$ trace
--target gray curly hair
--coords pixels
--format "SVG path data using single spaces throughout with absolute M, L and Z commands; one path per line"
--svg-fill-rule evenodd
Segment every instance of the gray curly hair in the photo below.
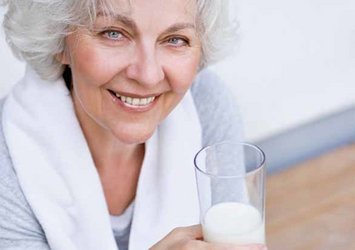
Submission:
M 44 79 L 52 80 L 56 79 L 62 75 L 65 68 L 56 58 L 56 55 L 64 51 L 65 44 L 64 39 L 69 34 L 74 31 L 75 27 L 92 25 L 95 20 L 98 7 L 111 9 L 110 1 L 104 0 L 0 0 L 8 8 L 4 18 L 3 25 L 7 42 L 15 55 L 20 59 L 24 60 Z M 197 26 L 202 45 L 202 56 L 200 68 L 204 67 L 219 60 L 229 52 L 236 35 L 235 26 L 229 19 L 229 0 L 197 0 Z

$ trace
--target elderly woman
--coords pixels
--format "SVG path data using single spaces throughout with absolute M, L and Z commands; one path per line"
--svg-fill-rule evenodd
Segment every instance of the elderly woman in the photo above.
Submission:
M 225 249 L 229 246 L 204 242 L 199 224 L 191 227 L 199 221 L 196 185 L 192 161 L 194 153 L 204 145 L 227 138 L 239 139 L 241 127 L 230 98 L 218 79 L 210 73 L 201 71 L 205 66 L 220 58 L 232 31 L 226 17 L 227 1 L 203 0 L 121 0 L 111 1 L 79 0 L 9 0 L 5 2 L 8 8 L 4 21 L 4 27 L 8 42 L 16 55 L 28 63 L 24 77 L 1 103 L 0 156 L 0 249 L 83 249 L 87 250 L 136 249 Z M 260 249 L 264 246 L 252 245 L 234 249 Z

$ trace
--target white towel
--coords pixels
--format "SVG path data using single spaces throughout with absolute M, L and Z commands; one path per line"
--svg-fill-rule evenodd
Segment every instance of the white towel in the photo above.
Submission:
M 25 78 L 18 83 L 5 101 L 2 121 L 6 142 L 21 186 L 26 197 L 45 233 L 51 249 L 57 250 L 102 250 L 117 250 L 110 223 L 108 210 L 100 180 L 86 142 L 76 117 L 70 95 L 62 79 L 53 82 L 42 80 L 32 69 L 27 68 Z M 193 160 L 194 153 L 201 147 L 201 129 L 191 94 L 188 92 L 180 103 L 158 128 L 146 144 L 146 152 L 138 183 L 130 240 L 129 250 L 146 250 L 162 238 L 175 227 L 199 223 L 199 214 L 197 192 L 194 173 Z

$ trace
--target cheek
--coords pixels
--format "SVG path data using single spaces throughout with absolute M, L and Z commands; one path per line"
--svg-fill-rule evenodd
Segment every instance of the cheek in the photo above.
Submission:
M 92 84 L 96 86 L 99 86 L 106 83 L 110 81 L 120 69 L 119 61 L 115 60 L 114 59 L 113 53 L 106 49 L 100 48 L 101 47 L 87 45 L 81 46 L 76 50 L 72 56 L 72 62 L 71 66 L 73 74 L 75 80 L 81 82 L 83 81 L 88 84 Z
M 167 58 L 168 62 L 166 64 L 165 68 L 172 89 L 175 93 L 183 95 L 190 87 L 197 73 L 200 60 L 200 52 L 196 52 L 189 55 L 185 55 L 178 58 Z

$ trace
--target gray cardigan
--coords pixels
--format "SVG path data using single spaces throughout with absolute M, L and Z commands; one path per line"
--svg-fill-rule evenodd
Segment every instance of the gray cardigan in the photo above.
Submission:
M 0 105 L 0 249 L 13 250 L 40 250 L 49 249 L 43 230 L 26 199 L 22 191 L 15 172 L 5 141 L 2 126 L 2 113 L 4 100 L 0 100 Z M 243 131 L 240 116 L 237 111 L 232 97 L 221 81 L 214 75 L 209 72 L 205 72 L 198 77 L 191 88 L 194 101 L 195 102 L 202 128 L 202 142 L 204 146 L 218 141 L 230 139 L 242 141 Z

